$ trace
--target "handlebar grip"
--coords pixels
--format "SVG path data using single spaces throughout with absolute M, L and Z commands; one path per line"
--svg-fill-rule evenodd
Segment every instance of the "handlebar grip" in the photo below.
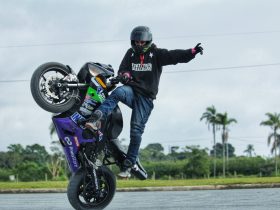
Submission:
M 116 77 L 110 79 L 111 84 L 119 84 L 117 83 L 121 82 L 121 77 L 120 76 L 116 76 Z

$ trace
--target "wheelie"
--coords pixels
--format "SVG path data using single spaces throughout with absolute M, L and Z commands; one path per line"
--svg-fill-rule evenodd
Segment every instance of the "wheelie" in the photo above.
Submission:
M 157 48 L 152 42 L 152 35 L 150 29 L 145 26 L 138 26 L 131 31 L 131 45 L 120 65 L 117 76 L 114 77 L 114 71 L 111 66 L 94 62 L 88 62 L 81 69 L 77 75 L 69 66 L 54 62 L 45 63 L 37 68 L 33 74 L 31 81 L 31 88 L 32 96 L 39 106 L 45 110 L 56 114 L 52 118 L 61 144 L 64 150 L 72 175 L 69 182 L 67 193 L 69 201 L 74 209 L 104 209 L 111 201 L 116 191 L 116 182 L 115 175 L 106 167 L 112 163 L 118 165 L 121 171 L 118 175 L 123 178 L 128 177 L 132 174 L 143 181 L 149 177 L 138 159 L 138 153 L 144 129 L 153 108 L 153 101 L 157 96 L 159 81 L 163 66 L 173 64 L 189 62 L 198 53 L 202 54 L 203 50 L 199 43 L 194 48 L 186 50 L 169 50 Z M 118 136 L 122 132 L 123 122 L 121 112 L 117 104 L 121 101 L 132 109 L 130 140 L 128 151 L 124 151 L 118 140 Z M 120 82 L 124 85 L 117 87 Z
M 113 69 L 109 66 L 96 63 L 85 63 L 77 77 L 70 68 L 59 63 L 50 62 L 39 66 L 32 76 L 31 83 L 31 92 L 37 104 L 47 111 L 60 114 L 55 115 L 52 119 L 72 173 L 67 192 L 70 203 L 76 209 L 101 209 L 110 203 L 114 195 L 116 186 L 116 182 L 114 174 L 105 166 L 112 164 L 116 164 L 121 167 L 123 162 L 126 158 L 126 154 L 119 143 L 117 138 L 123 128 L 122 115 L 120 110 L 117 106 L 103 125 L 94 133 L 84 127 L 83 124 L 84 117 L 79 113 L 84 107 L 89 96 L 95 102 L 97 107 L 108 95 L 108 90 L 121 81 L 121 77 L 114 77 Z M 137 177 L 143 180 L 147 178 L 147 173 L 137 160 L 137 167 L 131 171 Z M 82 81 L 83 83 L 77 82 Z

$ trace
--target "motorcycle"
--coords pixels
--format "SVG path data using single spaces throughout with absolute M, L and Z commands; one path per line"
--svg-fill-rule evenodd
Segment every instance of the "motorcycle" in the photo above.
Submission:
M 55 114 L 52 118 L 59 140 L 63 148 L 65 155 L 71 174 L 67 190 L 68 200 L 74 209 L 86 210 L 103 209 L 112 201 L 116 190 L 116 179 L 114 174 L 107 166 L 114 164 L 121 168 L 123 162 L 126 158 L 126 153 L 118 139 L 123 127 L 123 122 L 121 110 L 118 105 L 95 132 L 87 129 L 84 124 L 90 114 L 107 98 L 110 93 L 122 79 L 118 76 L 114 77 L 114 69 L 109 65 L 91 62 L 86 63 L 81 69 L 77 75 L 69 66 L 54 62 L 48 62 L 38 67 L 32 75 L 30 86 L 32 95 L 37 104 L 45 110 Z M 131 173 L 136 177 L 141 180 L 147 179 L 147 173 L 138 159 L 135 166 L 131 169 Z

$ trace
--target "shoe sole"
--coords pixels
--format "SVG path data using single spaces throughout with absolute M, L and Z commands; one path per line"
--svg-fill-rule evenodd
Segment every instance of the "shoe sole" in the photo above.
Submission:
M 131 177 L 131 175 L 129 176 L 124 176 L 116 175 L 120 178 L 127 179 Z

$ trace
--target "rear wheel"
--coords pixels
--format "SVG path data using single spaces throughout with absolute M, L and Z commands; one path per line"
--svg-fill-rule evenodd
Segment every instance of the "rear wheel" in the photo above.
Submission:
M 70 89 L 66 87 L 58 87 L 57 84 L 61 82 L 64 77 L 71 73 L 71 70 L 64 65 L 56 62 L 50 62 L 43 64 L 36 69 L 32 76 L 30 86 L 32 95 L 37 104 L 42 108 L 47 111 L 54 113 L 59 113 L 64 112 L 68 110 L 75 104 L 78 93 L 78 89 Z
M 97 170 L 97 174 L 99 183 L 99 191 L 93 191 L 93 181 L 91 177 L 86 172 L 81 170 L 74 174 L 70 179 L 67 191 L 68 198 L 70 203 L 74 209 L 81 210 L 91 210 L 102 209 L 106 207 L 112 200 L 115 193 L 116 187 L 116 182 L 114 174 L 106 167 L 102 166 Z

